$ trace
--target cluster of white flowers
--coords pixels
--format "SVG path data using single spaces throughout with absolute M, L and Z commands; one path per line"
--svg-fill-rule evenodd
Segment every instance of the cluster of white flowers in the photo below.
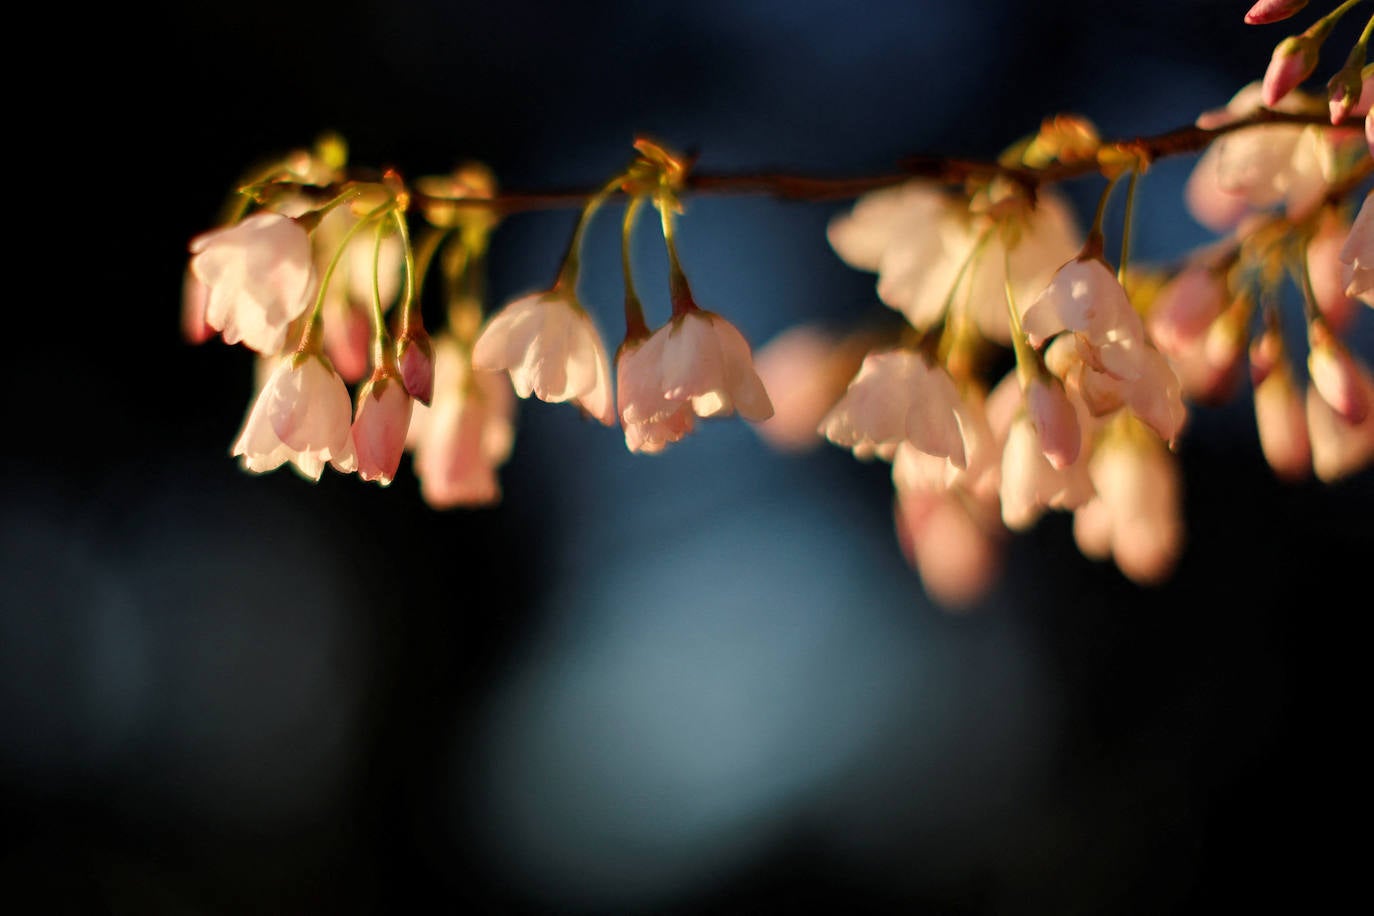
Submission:
M 868 193 L 830 223 L 829 242 L 848 265 L 877 274 L 876 298 L 902 317 L 899 331 L 836 337 L 805 327 L 786 332 L 755 358 L 737 327 L 694 302 L 675 249 L 671 223 L 686 181 L 686 162 L 648 140 L 636 142 L 640 157 L 587 202 L 557 281 L 482 318 L 481 265 L 497 214 L 490 175 L 472 167 L 407 188 L 392 172 L 379 181 L 348 180 L 337 143 L 292 158 L 238 193 L 247 215 L 192 240 L 182 325 L 189 339 L 243 343 L 263 356 L 260 389 L 232 451 L 248 470 L 262 473 L 287 463 L 314 480 L 326 466 L 387 485 L 409 448 L 424 498 L 435 507 L 488 504 L 501 497 L 497 471 L 514 446 L 514 395 L 574 405 L 588 418 L 621 428 L 629 451 L 654 454 L 689 435 L 698 419 L 740 414 L 782 449 L 799 449 L 826 439 L 865 460 L 890 461 L 898 538 L 931 594 L 953 606 L 975 601 L 995 579 L 1004 533 L 1029 528 L 1048 510 L 1072 511 L 1074 537 L 1085 555 L 1113 560 L 1126 576 L 1147 584 L 1169 575 L 1183 544 L 1180 477 L 1173 450 L 1188 419 L 1184 399 L 1215 404 L 1237 395 L 1249 365 L 1260 446 L 1278 476 L 1334 481 L 1374 463 L 1374 376 L 1342 340 L 1363 303 L 1374 306 L 1374 197 L 1349 214 L 1374 166 L 1374 78 L 1362 68 L 1366 35 L 1328 87 L 1327 103 L 1297 91 L 1343 6 L 1277 48 L 1267 74 L 1190 128 L 1159 139 L 1104 143 L 1084 120 L 1062 115 L 981 170 L 962 165 L 937 179 L 908 181 Z M 1116 267 L 1105 254 L 1104 206 L 1119 177 L 1141 173 L 1183 137 L 1203 152 L 1186 187 L 1192 215 L 1222 237 L 1167 273 L 1127 265 L 1126 225 Z M 626 334 L 613 357 L 576 293 L 581 237 L 591 215 L 613 194 L 625 195 Z M 628 238 L 642 203 L 658 208 L 669 256 L 673 311 L 667 323 L 651 331 L 632 285 Z M 1111 178 L 1093 224 L 1084 235 L 1051 182 L 1088 173 Z M 422 326 L 419 298 L 432 262 L 447 282 L 448 326 L 431 339 Z M 1296 347 L 1284 338 L 1278 305 L 1286 271 L 1302 296 L 1307 334 Z M 1304 2 L 1260 0 L 1246 19 L 1260 24 L 1288 17 Z M 427 236 L 412 247 L 407 210 L 418 200 Z M 1000 380 L 987 372 L 1009 345 L 1015 360 Z M 1305 382 L 1288 353 L 1306 347 Z
M 264 210 L 192 240 L 183 319 L 188 338 L 201 342 L 219 331 L 226 343 L 244 343 L 272 362 L 232 452 L 248 470 L 264 473 L 290 461 L 302 474 L 317 481 L 326 466 L 387 485 L 395 477 L 404 449 L 412 449 L 424 499 L 437 507 L 487 504 L 501 497 L 495 471 L 508 458 L 514 441 L 514 401 L 500 375 L 508 373 L 516 394 L 555 403 L 570 402 L 604 425 L 622 424 L 627 446 L 633 452 L 656 453 L 690 433 L 696 419 L 738 414 L 755 422 L 772 417 L 772 404 L 753 366 L 750 347 L 738 330 L 720 315 L 700 309 L 690 298 L 676 304 L 673 319 L 653 333 L 628 337 L 617 354 L 618 399 L 613 396 L 607 347 L 575 292 L 576 276 L 565 271 L 552 289 L 515 299 L 478 328 L 470 318 L 481 305 L 470 300 L 451 315 L 450 327 L 431 340 L 419 323 L 418 311 L 404 310 L 394 348 L 382 320 L 399 296 L 409 240 L 388 229 L 402 219 L 400 195 L 384 186 L 361 185 L 318 206 L 299 193 L 274 194 Z M 486 241 L 459 232 L 458 252 L 466 257 Z M 338 176 L 309 156 L 312 171 L 323 185 Z M 458 197 L 482 189 L 452 182 L 444 189 Z M 440 207 L 436 219 L 472 223 Z M 361 383 L 354 408 L 346 383 Z M 301 179 L 299 162 L 289 178 Z M 372 237 L 358 231 L 375 225 Z

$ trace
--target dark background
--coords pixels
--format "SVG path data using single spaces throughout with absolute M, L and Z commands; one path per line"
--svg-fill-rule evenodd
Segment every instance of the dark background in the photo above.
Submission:
M 512 189 L 595 184 L 625 163 L 636 131 L 701 152 L 701 169 L 876 172 L 917 151 L 989 156 L 1060 109 L 1086 113 L 1110 136 L 1182 125 L 1261 74 L 1285 27 L 1244 27 L 1245 2 L 465 3 L 416 3 L 256 3 L 153 6 L 15 32 L 45 52 L 47 63 L 15 80 L 14 197 L 25 242 L 9 250 L 15 281 L 38 291 L 12 297 L 7 429 L 0 496 L 0 909 L 24 913 L 683 912 L 1169 912 L 1287 902 L 1312 910 L 1358 888 L 1368 769 L 1355 749 L 1367 718 L 1363 677 L 1374 482 L 1368 473 L 1337 486 L 1277 484 L 1261 458 L 1248 402 L 1196 413 L 1182 444 L 1189 549 L 1170 584 L 1143 590 L 1076 553 L 1067 516 L 1008 541 L 1005 579 L 973 613 L 950 616 L 927 602 L 891 536 L 889 475 L 829 447 L 802 458 L 773 455 L 742 422 L 711 424 L 658 459 L 627 456 L 619 438 L 564 409 L 525 403 L 500 509 L 439 514 L 424 506 L 407 466 L 387 491 L 330 473 L 315 487 L 284 471 L 255 479 L 226 455 L 251 393 L 249 353 L 177 337 L 186 241 L 212 224 L 224 193 L 251 162 L 339 129 L 357 161 L 426 175 L 478 157 Z M 800 320 L 854 321 L 875 310 L 871 276 L 848 271 L 828 250 L 823 227 L 839 207 L 744 198 L 692 201 L 682 225 L 683 256 L 701 302 L 733 319 L 757 346 Z M 495 236 L 493 303 L 550 282 L 573 216 L 559 213 L 514 218 Z M 1136 253 L 1164 261 L 1208 239 L 1180 204 L 1189 162 L 1164 162 L 1144 180 Z M 583 294 L 603 329 L 616 329 L 619 297 L 612 219 L 592 231 Z M 647 232 L 638 253 L 652 319 L 666 315 L 661 256 Z M 1374 316 L 1362 310 L 1357 332 L 1369 357 Z M 1099 185 L 1070 188 L 1084 216 Z

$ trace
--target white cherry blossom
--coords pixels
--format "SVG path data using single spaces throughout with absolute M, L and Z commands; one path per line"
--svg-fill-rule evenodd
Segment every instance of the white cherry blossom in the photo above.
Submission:
M 738 413 L 746 419 L 760 423 L 773 415 L 772 403 L 754 367 L 749 345 L 734 325 L 715 313 L 696 309 L 675 317 L 644 340 L 627 342 L 618 355 L 618 406 L 628 448 L 635 452 L 656 453 L 691 430 L 694 417 L 708 418 Z
M 357 467 L 350 429 L 352 407 L 348 391 L 341 378 L 319 355 L 293 354 L 280 360 L 257 396 L 231 454 L 240 457 L 244 468 L 257 473 L 273 470 L 289 460 L 303 476 L 318 481 L 326 462 L 340 470 L 349 473 Z
M 259 212 L 234 225 L 200 235 L 191 241 L 191 272 L 206 288 L 205 324 L 221 332 L 226 343 L 242 343 L 268 356 L 281 351 L 288 325 L 305 311 L 313 283 L 310 239 L 305 230 L 293 220 L 275 213 Z
M 502 493 L 495 470 L 509 458 L 514 442 L 515 399 L 511 387 L 503 374 L 472 369 L 465 349 L 448 334 L 434 337 L 434 388 L 432 406 L 415 405 L 407 443 L 414 453 L 414 470 L 421 483 L 421 493 L 426 502 L 436 508 L 485 505 L 498 501 Z
M 556 289 L 525 296 L 510 303 L 488 321 L 473 347 L 472 363 L 475 369 L 487 371 L 508 371 L 515 389 L 522 399 L 533 395 L 549 403 L 574 402 L 590 416 L 609 426 L 615 424 L 615 406 L 612 399 L 609 364 L 603 342 L 589 315 L 573 297 Z

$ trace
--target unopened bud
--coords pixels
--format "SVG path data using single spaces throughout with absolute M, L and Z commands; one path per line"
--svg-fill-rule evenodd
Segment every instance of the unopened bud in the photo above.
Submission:
M 1353 67 L 1348 65 L 1334 75 L 1327 84 L 1330 120 L 1333 125 L 1338 125 L 1358 109 L 1364 96 L 1361 69 L 1358 63 Z M 1368 111 L 1368 99 L 1363 106 Z
M 1077 460 L 1081 447 L 1082 437 L 1074 408 L 1066 396 L 1063 386 L 1057 378 L 1034 378 L 1027 387 L 1025 394 L 1028 414 L 1037 434 L 1044 456 L 1055 469 L 1063 469 Z
M 1284 20 L 1291 17 L 1305 7 L 1310 0 L 1258 0 L 1245 15 L 1245 23 L 1253 25 L 1264 25 Z
M 397 361 L 404 387 L 411 397 L 428 407 L 432 399 L 434 384 L 434 349 L 431 339 L 425 330 L 416 324 L 397 342 Z
M 1262 98 L 1265 105 L 1271 108 L 1307 78 L 1314 70 L 1318 62 L 1319 52 L 1319 43 L 1304 35 L 1287 37 L 1276 46 L 1262 83 Z
M 1270 466 L 1279 477 L 1286 480 L 1301 480 L 1309 474 L 1311 467 L 1311 453 L 1303 397 L 1294 384 L 1287 363 L 1280 359 L 1272 365 L 1263 381 L 1256 385 L 1254 392 L 1254 404 L 1257 427 L 1263 453 Z
M 1369 413 L 1368 397 L 1361 383 L 1359 371 L 1354 359 L 1323 323 L 1314 323 L 1311 328 L 1311 348 L 1308 360 L 1308 369 L 1312 384 L 1323 400 L 1345 420 L 1353 424 L 1361 423 Z
M 351 432 L 360 478 L 369 481 L 376 480 L 383 486 L 389 485 L 394 478 L 401 458 L 412 413 L 412 401 L 396 379 L 384 374 L 376 374 L 370 379 L 358 395 L 356 412 Z
M 195 344 L 202 343 L 215 335 L 216 331 L 206 323 L 206 312 L 209 296 L 209 288 L 196 277 L 193 271 L 188 269 L 185 273 L 183 288 L 182 330 L 183 336 L 187 342 Z

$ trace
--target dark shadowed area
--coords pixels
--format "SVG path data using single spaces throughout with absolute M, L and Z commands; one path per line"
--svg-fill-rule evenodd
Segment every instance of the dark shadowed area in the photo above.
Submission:
M 1355 892 L 1356 850 L 1336 841 L 1366 805 L 1353 747 L 1374 535 L 1374 477 L 1368 472 L 1336 486 L 1279 484 L 1261 457 L 1249 399 L 1196 413 L 1181 444 L 1188 550 L 1171 582 L 1144 590 L 1078 553 L 1064 515 L 1008 542 L 1004 579 L 974 611 L 952 616 L 927 600 L 892 536 L 890 474 L 831 447 L 800 457 L 775 454 L 741 421 L 711 423 L 658 458 L 628 455 L 620 437 L 561 407 L 524 402 L 500 508 L 439 513 L 423 504 L 407 460 L 388 490 L 330 473 L 313 487 L 286 470 L 254 478 L 227 456 L 253 389 L 248 351 L 179 339 L 180 292 L 188 239 L 212 225 L 225 193 L 251 163 L 337 129 L 357 161 L 421 176 L 479 158 L 511 189 L 596 185 L 625 164 L 636 132 L 700 153 L 701 170 L 878 173 L 916 152 L 990 157 L 1057 110 L 1085 113 L 1110 137 L 1182 126 L 1260 75 L 1284 29 L 1243 26 L 1244 0 L 1200 2 L 524 2 L 251 1 L 108 13 L 62 49 L 73 91 L 49 89 L 61 127 L 10 138 L 48 183 L 44 312 L 12 300 L 24 337 L 11 340 L 10 429 L 0 466 L 0 911 L 15 913 L 715 912 L 1160 913 L 1296 904 L 1313 911 Z M 880 311 L 870 275 L 849 270 L 828 248 L 824 226 L 843 206 L 740 197 L 691 199 L 681 225 L 682 256 L 700 302 L 732 319 L 757 347 L 799 321 L 856 322 Z M 513 217 L 495 234 L 489 307 L 551 282 L 574 217 L 558 212 Z M 1210 238 L 1181 204 L 1190 161 L 1164 162 L 1142 181 L 1135 256 L 1164 262 Z M 616 219 L 590 231 L 581 292 L 601 327 L 620 339 Z M 648 231 L 636 251 L 651 321 L 668 315 L 663 254 Z M 1101 182 L 1069 186 L 1081 218 L 1089 215 Z M 1362 307 L 1355 339 L 1374 358 L 1374 313 Z

